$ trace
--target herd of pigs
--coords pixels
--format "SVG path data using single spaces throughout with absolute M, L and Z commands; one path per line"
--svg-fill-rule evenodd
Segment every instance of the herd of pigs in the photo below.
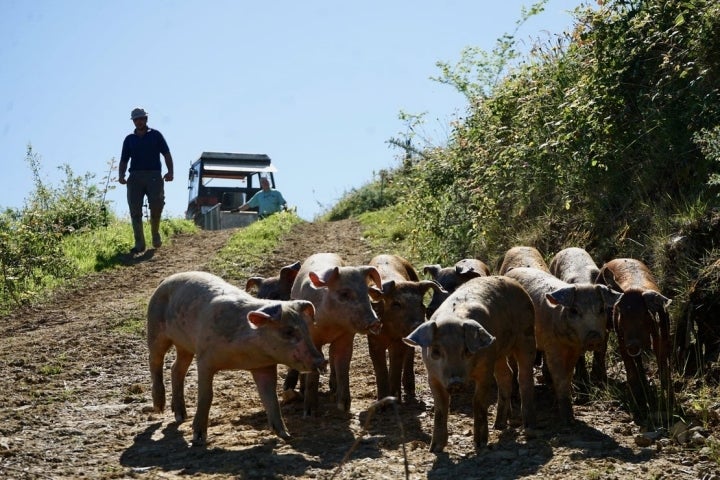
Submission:
M 165 406 L 164 357 L 173 345 L 177 353 L 171 371 L 171 406 L 178 423 L 187 419 L 183 385 L 190 363 L 196 357 L 198 394 L 193 426 L 193 445 L 205 445 L 215 372 L 230 369 L 250 370 L 272 430 L 284 440 L 290 437 L 282 417 L 277 391 L 278 363 L 289 367 L 283 386 L 283 398 L 302 397 L 304 415 L 317 415 L 319 376 L 330 365 L 329 384 L 339 410 L 350 411 L 350 367 L 355 334 L 366 334 L 375 375 L 378 400 L 394 396 L 398 401 L 413 402 L 415 393 L 414 364 L 415 348 L 420 348 L 434 402 L 434 425 L 430 449 L 440 453 L 447 444 L 450 395 L 473 383 L 474 444 L 478 450 L 488 443 L 488 406 L 497 397 L 494 429 L 504 429 L 519 398 L 522 426 L 531 429 L 535 421 L 534 367 L 542 365 L 544 382 L 552 385 L 559 424 L 573 423 L 572 387 L 579 381 L 599 384 L 607 380 L 605 357 L 610 333 L 616 336 L 618 352 L 624 363 L 631 397 L 639 410 L 672 413 L 673 399 L 670 377 L 669 299 L 662 295 L 649 269 L 639 260 L 619 257 L 599 267 L 585 250 L 571 247 L 561 251 L 547 265 L 539 251 L 528 246 L 508 249 L 496 274 L 481 260 L 465 259 L 450 268 L 427 264 L 422 272 L 433 279 L 421 280 L 413 265 L 399 255 L 377 255 L 367 265 L 349 266 L 336 254 L 322 252 L 282 269 L 276 278 L 250 278 L 244 290 L 204 271 L 178 273 L 165 279 L 149 299 L 147 333 L 154 410 L 162 412 Z M 642 353 L 654 352 L 662 394 L 652 395 Z M 594 352 L 590 373 L 584 363 L 587 351 Z M 321 351 L 328 344 L 328 362 Z M 433 294 L 428 305 L 424 303 L 428 293 Z

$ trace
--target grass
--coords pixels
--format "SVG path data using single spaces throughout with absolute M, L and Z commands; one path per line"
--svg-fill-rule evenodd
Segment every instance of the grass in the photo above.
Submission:
M 112 328 L 116 332 L 133 336 L 141 337 L 145 337 L 145 330 L 146 318 L 125 318 L 119 323 L 115 324 Z
M 126 254 L 134 244 L 132 228 L 130 223 L 126 221 L 116 221 L 106 227 L 86 232 L 80 232 L 66 237 L 62 244 L 64 253 L 73 264 L 78 274 L 84 274 L 96 271 L 101 271 L 119 264 L 121 255 Z M 172 236 L 177 234 L 197 232 L 198 228 L 192 221 L 181 219 L 164 219 L 161 223 L 161 234 L 166 243 L 172 243 Z M 144 222 L 145 237 L 149 240 L 151 236 L 149 222 Z
M 255 222 L 245 228 L 241 229 L 232 237 L 228 243 L 218 254 L 212 262 L 210 268 L 216 274 L 231 282 L 240 280 L 247 277 L 252 270 L 263 263 L 281 241 L 284 236 L 296 225 L 304 221 L 293 212 L 280 212 L 263 220 Z
M 423 260 L 412 250 L 410 238 L 413 233 L 412 222 L 401 205 L 394 205 L 383 209 L 364 213 L 357 217 L 362 225 L 364 235 L 376 251 L 380 251 L 384 253 L 400 255 L 416 265 L 421 264 Z

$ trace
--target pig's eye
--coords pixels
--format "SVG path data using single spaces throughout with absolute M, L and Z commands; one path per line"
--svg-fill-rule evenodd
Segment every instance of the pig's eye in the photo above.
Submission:
M 400 302 L 398 301 L 393 301 L 391 305 L 392 307 L 393 308 L 398 309 L 402 308 L 402 306 Z
M 469 358 L 473 356 L 473 354 L 469 349 L 465 348 L 463 353 L 465 358 Z
M 573 307 L 569 307 L 568 310 L 568 314 L 573 317 L 575 317 L 579 315 L 579 313 L 577 309 Z
M 341 290 L 339 291 L 338 292 L 338 297 L 341 301 L 348 302 L 353 300 L 353 296 L 351 291 L 349 290 Z
M 291 327 L 286 327 L 281 330 L 281 335 L 283 339 L 290 340 L 294 338 L 295 336 L 295 329 Z
M 439 359 L 442 355 L 442 353 L 439 347 L 435 346 L 434 346 L 432 347 L 431 348 L 431 357 L 434 359 Z

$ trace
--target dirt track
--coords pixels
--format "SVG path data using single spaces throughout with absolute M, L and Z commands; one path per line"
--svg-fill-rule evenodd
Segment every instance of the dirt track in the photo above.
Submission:
M 552 403 L 545 388 L 536 386 L 540 428 L 526 434 L 516 427 L 500 432 L 491 430 L 490 447 L 477 455 L 472 446 L 472 424 L 469 394 L 454 398 L 449 426 L 450 442 L 443 455 L 428 453 L 432 422 L 432 399 L 418 354 L 416 364 L 419 403 L 400 407 L 400 424 L 391 409 L 371 417 L 368 432 L 362 432 L 376 391 L 364 337 L 357 337 L 351 377 L 352 411 L 348 417 L 336 411 L 327 391 L 326 379 L 321 380 L 321 416 L 313 419 L 303 418 L 299 404 L 283 405 L 283 414 L 293 439 L 287 443 L 271 435 L 249 372 L 221 372 L 215 379 L 207 448 L 190 448 L 191 422 L 175 424 L 171 412 L 152 414 L 144 332 L 130 328 L 144 317 L 145 304 L 156 285 L 167 275 L 183 270 L 204 269 L 233 232 L 222 231 L 181 237 L 125 267 L 89 277 L 42 304 L 0 319 L 0 425 L 0 478 L 224 478 L 331 478 L 405 478 L 405 455 L 410 478 L 590 478 L 605 479 L 646 478 L 689 479 L 710 478 L 719 468 L 695 447 L 680 446 L 666 438 L 641 449 L 634 440 L 640 428 L 612 401 L 575 406 L 577 426 L 563 431 L 554 427 L 550 413 Z M 256 274 L 273 276 L 280 267 L 320 251 L 337 251 L 351 263 L 364 264 L 375 254 L 363 240 L 358 224 L 345 221 L 299 225 Z M 188 374 L 186 393 L 189 415 L 194 413 L 196 378 L 193 366 Z M 172 354 L 166 360 L 168 390 Z

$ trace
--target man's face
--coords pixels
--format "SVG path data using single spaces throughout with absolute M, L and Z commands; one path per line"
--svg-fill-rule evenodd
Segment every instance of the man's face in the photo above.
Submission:
M 267 190 L 270 188 L 270 184 L 268 180 L 266 179 L 261 179 L 260 181 L 260 185 L 263 190 Z
M 146 128 L 148 118 L 146 117 L 141 117 L 134 119 L 133 122 L 136 128 L 141 130 Z

